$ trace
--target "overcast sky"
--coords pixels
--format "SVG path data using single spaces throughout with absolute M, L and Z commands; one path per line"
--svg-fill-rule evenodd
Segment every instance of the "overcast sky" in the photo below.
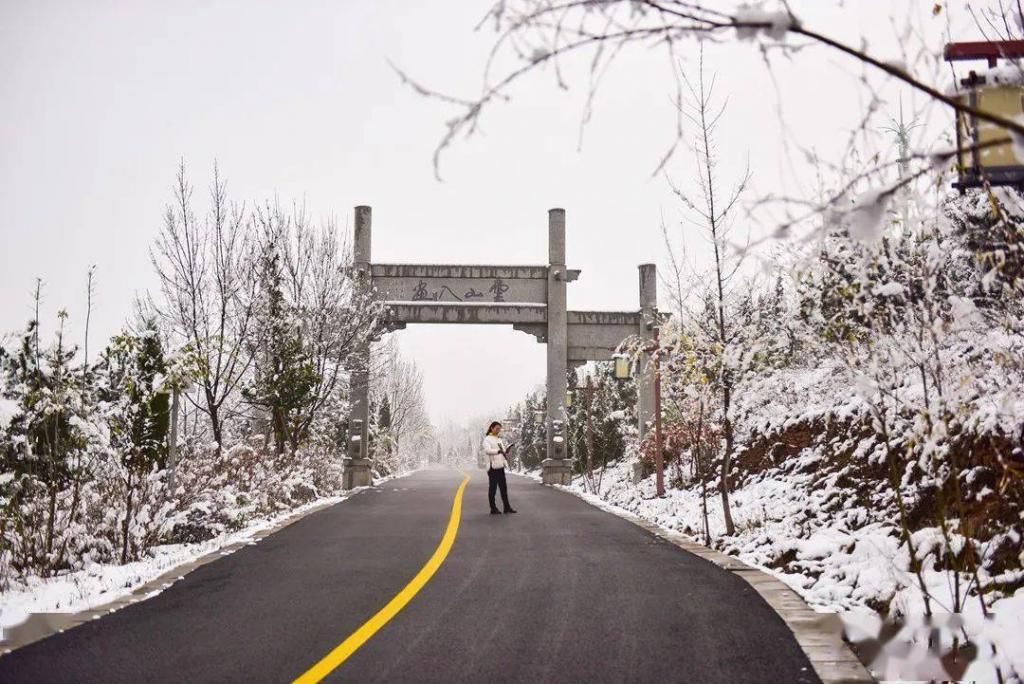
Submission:
M 495 37 L 491 30 L 473 31 L 491 0 L 287 2 L 56 2 L 4 0 L 0 10 L 0 331 L 19 330 L 29 318 L 34 278 L 45 280 L 44 320 L 67 307 L 76 336 L 84 319 L 86 268 L 95 263 L 98 279 L 93 345 L 98 346 L 124 323 L 136 295 L 156 285 L 147 252 L 159 229 L 179 159 L 184 159 L 196 188 L 206 188 L 216 159 L 236 200 L 303 200 L 312 214 L 350 225 L 353 205 L 373 205 L 375 261 L 453 263 L 546 263 L 546 211 L 555 206 L 567 209 L 568 263 L 583 274 L 568 290 L 571 309 L 636 309 L 638 263 L 662 261 L 661 221 L 678 230 L 679 209 L 664 179 L 650 174 L 674 134 L 669 65 L 657 50 L 625 52 L 604 83 L 580 150 L 577 146 L 584 87 L 563 92 L 545 72 L 520 84 L 512 101 L 485 113 L 481 135 L 458 143 L 443 159 L 444 183 L 435 180 L 430 159 L 453 109 L 410 92 L 389 68 L 388 59 L 437 89 L 469 96 L 478 91 L 483 60 Z M 755 44 L 730 43 L 709 49 L 707 60 L 730 104 L 718 138 L 724 178 L 736 175 L 749 160 L 757 192 L 802 190 L 810 172 L 783 149 L 797 141 L 826 155 L 838 155 L 863 109 L 856 65 L 821 48 L 806 49 L 776 71 L 778 91 L 765 70 Z M 402 349 L 423 368 L 431 414 L 437 421 L 502 410 L 544 380 L 544 346 L 506 327 L 421 327 L 400 332 Z M 902 24 L 908 15 L 938 50 L 947 19 L 931 17 L 932 2 L 805 2 L 792 3 L 805 23 L 858 45 L 866 35 L 874 52 L 885 59 L 900 59 L 889 15 Z M 693 157 L 682 152 L 669 171 L 683 188 L 692 186 Z M 952 23 L 959 39 L 973 37 L 961 5 Z M 781 130 L 776 106 L 781 97 L 788 134 Z M 889 87 L 892 112 L 900 90 Z M 695 47 L 684 58 L 691 69 Z

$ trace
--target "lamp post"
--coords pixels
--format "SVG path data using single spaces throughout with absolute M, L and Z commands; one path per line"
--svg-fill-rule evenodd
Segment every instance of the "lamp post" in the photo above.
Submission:
M 655 457 L 656 491 L 657 497 L 665 496 L 663 452 L 661 385 L 660 360 L 660 326 L 653 326 L 653 344 L 643 349 L 644 352 L 652 354 L 654 369 Z M 615 377 L 620 380 L 628 379 L 631 375 L 631 361 L 625 356 L 620 354 L 614 357 L 615 367 Z
M 665 495 L 664 481 L 662 419 L 661 394 L 660 353 L 660 326 L 656 326 L 654 330 L 653 359 L 654 364 L 655 406 L 655 450 L 656 488 L 657 496 L 661 497 Z
M 587 472 L 588 486 L 593 487 L 593 461 L 594 439 L 592 421 L 592 414 L 593 396 L 595 388 L 592 376 L 588 375 L 586 385 L 583 389 L 585 398 L 586 441 L 587 457 Z
M 176 484 L 177 452 L 179 401 L 180 391 L 176 386 L 172 391 L 170 426 L 168 437 L 167 460 L 169 473 L 168 478 L 168 489 L 173 496 Z

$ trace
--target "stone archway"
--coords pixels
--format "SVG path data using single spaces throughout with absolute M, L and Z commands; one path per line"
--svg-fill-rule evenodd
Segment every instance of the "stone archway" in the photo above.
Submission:
M 563 437 L 567 368 L 590 361 L 610 360 L 619 343 L 633 335 L 652 340 L 657 318 L 657 268 L 652 264 L 639 265 L 639 309 L 632 312 L 589 311 L 567 311 L 567 285 L 577 279 L 581 272 L 566 267 L 565 210 L 557 208 L 548 211 L 549 257 L 547 265 L 479 265 L 379 264 L 371 262 L 372 209 L 368 206 L 355 208 L 354 263 L 360 286 L 374 292 L 386 305 L 389 329 L 396 330 L 417 323 L 432 323 L 508 325 L 530 334 L 546 345 L 547 365 L 546 457 L 541 464 L 544 483 L 568 484 L 572 465 L 566 458 Z M 343 486 L 347 489 L 371 484 L 370 462 L 368 458 L 369 382 L 367 370 L 369 344 L 357 350 L 351 380 L 350 444 L 344 463 Z M 646 433 L 654 414 L 654 382 L 646 359 L 638 377 L 638 426 L 642 437 Z

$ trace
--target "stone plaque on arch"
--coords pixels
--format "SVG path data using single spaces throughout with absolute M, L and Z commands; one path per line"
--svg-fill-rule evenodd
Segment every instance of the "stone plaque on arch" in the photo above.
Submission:
M 521 303 L 546 304 L 548 291 L 547 266 L 481 266 L 398 264 L 372 264 L 370 268 L 373 290 L 386 301 L 415 302 L 481 303 Z M 570 279 L 577 277 L 580 271 L 571 271 Z

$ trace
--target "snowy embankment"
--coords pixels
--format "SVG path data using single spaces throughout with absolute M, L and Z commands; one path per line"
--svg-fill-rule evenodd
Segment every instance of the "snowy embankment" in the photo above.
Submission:
M 223 555 L 232 552 L 224 549 L 255 544 L 264 533 L 275 530 L 311 512 L 336 504 L 366 488 L 356 488 L 338 496 L 321 497 L 280 515 L 253 520 L 242 529 L 221 535 L 203 542 L 161 545 L 148 549 L 146 558 L 122 565 L 92 563 L 82 569 L 49 578 L 30 577 L 13 581 L 7 591 L 0 592 L 0 641 L 6 630 L 24 623 L 32 614 L 49 613 L 76 613 L 96 608 L 125 597 L 140 587 L 168 572 L 189 565 L 202 558 L 219 552 Z M 375 485 L 416 472 L 408 472 L 377 479 Z
M 817 509 L 836 494 L 827 487 L 813 488 L 810 476 L 769 476 L 734 491 L 731 501 L 738 534 L 724 540 L 720 500 L 717 496 L 707 499 L 713 546 L 771 574 L 798 592 L 816 611 L 843 613 L 851 637 L 877 631 L 882 622 L 874 608 L 884 605 L 904 615 L 920 614 L 921 601 L 897 527 L 891 521 L 875 520 L 863 509 L 851 509 L 850 517 L 797 523 L 809 509 Z M 698 488 L 669 489 L 664 499 L 655 496 L 654 477 L 632 483 L 633 463 L 623 462 L 608 468 L 601 480 L 600 501 L 703 542 L 701 497 Z M 992 620 L 983 621 L 977 602 L 967 602 L 962 615 L 970 633 L 998 645 L 1005 678 L 1009 666 L 1024 674 L 1024 589 L 991 604 Z M 950 594 L 947 574 L 932 570 L 925 573 L 930 591 L 947 613 L 949 604 L 940 598 Z M 980 682 L 997 681 L 989 659 L 981 656 L 963 676 Z M 876 675 L 896 677 L 901 666 L 899 662 L 875 663 Z M 588 492 L 582 479 L 578 477 L 570 488 L 595 503 L 598 495 Z M 908 629 L 913 629 L 914 620 L 908 620 Z
M 860 651 L 879 676 L 893 678 L 973 679 L 979 682 L 997 681 L 994 665 L 998 664 L 1005 682 L 1024 676 L 1024 577 L 1021 532 L 1024 522 L 1021 503 L 999 495 L 1000 484 L 992 479 L 995 459 L 1007 446 L 991 447 L 1001 434 L 1013 434 L 1024 409 L 1019 388 L 999 386 L 992 401 L 980 401 L 965 423 L 987 439 L 956 443 L 961 462 L 965 512 L 980 535 L 973 542 L 981 557 L 976 576 L 943 569 L 943 533 L 934 521 L 935 489 L 912 461 L 900 475 L 900 496 L 913 524 L 911 538 L 921 564 L 921 580 L 914 574 L 885 460 L 883 444 L 872 425 L 863 388 L 841 365 L 824 365 L 811 369 L 785 369 L 749 382 L 736 405 L 737 462 L 730 500 L 737 533 L 726 537 L 716 475 L 709 478 L 706 503 L 711 545 L 781 579 L 818 611 L 844 613 L 851 640 L 884 639 L 883 615 L 903 625 L 901 649 L 883 649 L 880 655 Z M 686 453 L 665 463 L 666 497 L 656 498 L 654 476 L 633 483 L 635 460 L 625 459 L 594 479 L 600 491 L 590 491 L 585 478 L 577 478 L 571 488 L 704 543 L 701 487 Z M 978 648 L 967 671 L 954 678 L 926 650 L 930 631 L 944 641 L 970 639 Z M 963 550 L 964 543 L 953 518 L 947 525 L 948 545 Z M 934 619 L 925 625 L 924 582 Z M 981 586 L 990 619 L 985 619 L 976 587 Z M 918 390 L 910 381 L 899 390 L 905 398 Z

